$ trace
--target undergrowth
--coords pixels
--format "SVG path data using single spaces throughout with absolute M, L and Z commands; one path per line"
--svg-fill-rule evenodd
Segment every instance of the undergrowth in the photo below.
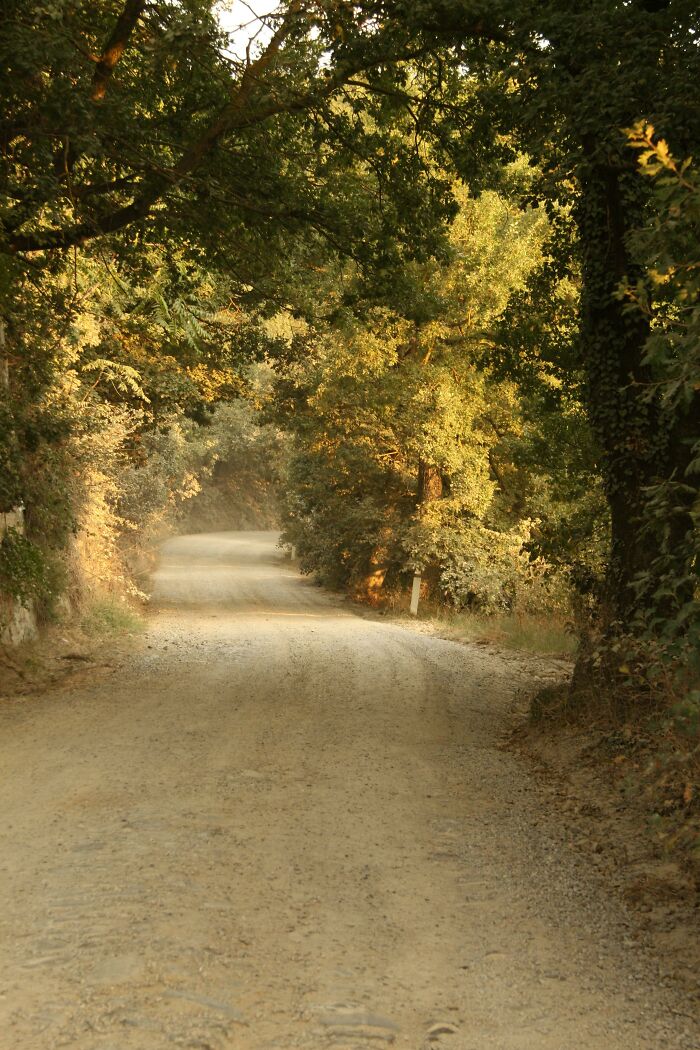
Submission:
M 576 727 L 590 734 L 593 740 L 589 753 L 594 764 L 603 766 L 610 783 L 617 787 L 627 804 L 639 807 L 660 849 L 682 859 L 700 874 L 700 739 L 697 704 L 688 693 L 681 691 L 671 675 L 663 682 L 641 684 L 625 672 L 612 676 L 592 676 L 543 689 L 533 698 L 530 715 L 532 723 L 540 732 L 558 734 L 564 728 Z
M 577 643 L 566 622 L 557 618 L 546 618 L 530 614 L 504 613 L 489 616 L 466 612 L 442 614 L 432 618 L 446 623 L 458 638 L 473 641 L 482 641 L 539 654 L 557 656 L 568 656 L 575 654 Z
M 133 634 L 142 632 L 145 627 L 145 621 L 126 602 L 111 598 L 101 598 L 88 605 L 81 618 L 80 625 L 87 635 L 102 636 L 129 633 Z
M 457 641 L 483 642 L 537 654 L 563 657 L 575 655 L 578 642 L 567 618 L 556 609 L 547 613 L 524 610 L 492 612 L 458 610 L 430 599 L 422 599 L 419 607 L 418 620 L 437 623 Z M 396 615 L 409 615 L 409 596 L 404 590 L 386 594 L 384 605 L 387 610 Z

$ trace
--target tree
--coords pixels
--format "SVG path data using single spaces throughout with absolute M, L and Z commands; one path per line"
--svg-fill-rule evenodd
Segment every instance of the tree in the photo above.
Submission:
M 77 3 L 43 0 L 28 5 L 10 0 L 0 15 L 0 89 L 4 102 L 0 124 L 0 314 L 6 338 L 0 433 L 4 471 L 0 484 L 1 506 L 28 505 L 31 537 L 57 551 L 79 525 L 89 464 L 78 455 L 78 445 L 100 459 L 99 441 L 85 438 L 94 431 L 101 435 L 105 461 L 93 474 L 112 484 L 115 456 L 138 460 L 148 443 L 136 439 L 183 414 L 203 420 L 214 402 L 239 391 L 242 359 L 253 360 L 274 349 L 261 322 L 286 302 L 287 291 L 336 252 L 352 254 L 364 268 L 430 249 L 446 205 L 441 182 L 430 179 L 413 149 L 388 149 L 380 162 L 373 159 L 382 131 L 359 116 L 371 98 L 359 88 L 340 97 L 352 75 L 378 67 L 371 26 L 357 22 L 368 46 L 363 54 L 328 67 L 321 57 L 337 26 L 323 4 L 291 2 L 273 16 L 269 44 L 239 61 L 229 54 L 210 1 Z M 421 239 L 399 215 L 410 212 L 421 217 Z M 118 501 L 118 484 L 105 501 Z
M 527 3 L 490 4 L 486 10 L 468 0 L 447 3 L 424 0 L 417 4 L 387 3 L 370 5 L 378 18 L 403 19 L 422 41 L 445 46 L 445 62 L 457 63 L 470 86 L 470 97 L 460 113 L 453 108 L 443 117 L 440 140 L 473 185 L 493 178 L 493 162 L 508 148 L 524 148 L 542 171 L 539 199 L 570 204 L 577 228 L 576 254 L 581 277 L 579 354 L 586 381 L 586 406 L 599 446 L 612 523 L 612 544 L 607 583 L 608 617 L 631 625 L 636 611 L 650 596 L 634 584 L 648 565 L 652 551 L 644 527 L 645 493 L 651 483 L 684 468 L 689 430 L 696 434 L 700 415 L 695 404 L 678 407 L 672 419 L 648 388 L 653 379 L 644 350 L 649 333 L 649 318 L 628 312 L 617 293 L 623 280 L 636 281 L 640 266 L 630 251 L 630 235 L 642 224 L 649 204 L 649 191 L 637 174 L 623 130 L 645 116 L 686 155 L 700 140 L 698 13 L 696 5 L 653 0 L 599 0 L 576 10 L 558 0 L 534 6 Z M 443 78 L 455 77 L 449 67 Z
M 639 626 L 643 632 L 670 645 L 677 671 L 697 680 L 700 634 L 700 605 L 698 589 L 700 578 L 700 436 L 696 422 L 700 384 L 700 334 L 699 277 L 700 187 L 692 160 L 676 162 L 664 140 L 657 137 L 652 126 L 642 123 L 630 131 L 631 144 L 638 152 L 641 171 L 651 181 L 657 205 L 654 219 L 635 233 L 630 246 L 644 267 L 644 277 L 626 286 L 621 297 L 632 313 L 653 319 L 645 348 L 645 362 L 655 379 L 650 393 L 659 400 L 663 412 L 673 420 L 679 442 L 674 472 L 654 480 L 645 493 L 647 502 L 644 525 L 654 553 L 645 573 L 637 579 L 637 587 L 648 599 L 639 612 Z M 654 589 L 649 588 L 649 575 L 654 582 Z
M 476 201 L 457 185 L 460 210 L 452 226 L 449 258 L 404 268 L 404 286 L 387 310 L 357 300 L 363 282 L 349 270 L 342 281 L 350 307 L 336 313 L 332 327 L 322 321 L 329 305 L 320 301 L 316 325 L 305 334 L 305 354 L 286 358 L 277 393 L 278 414 L 294 438 L 285 504 L 285 534 L 299 551 L 305 569 L 334 584 L 349 586 L 374 601 L 384 587 L 420 567 L 436 598 L 492 610 L 511 603 L 531 523 L 524 521 L 522 497 L 530 485 L 524 470 L 514 465 L 508 448 L 518 441 L 523 427 L 522 404 L 512 380 L 497 377 L 486 355 L 505 307 L 525 286 L 538 261 L 547 224 L 539 211 L 522 211 L 491 191 Z M 528 168 L 521 162 L 511 174 L 523 177 Z

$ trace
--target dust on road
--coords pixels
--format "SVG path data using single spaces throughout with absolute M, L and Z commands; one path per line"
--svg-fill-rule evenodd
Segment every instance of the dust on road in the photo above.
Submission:
M 0 1046 L 5 1050 L 157 1050 L 168 1047 L 244 1050 L 393 1047 L 415 1050 L 653 1050 L 700 1047 L 700 1029 L 692 1010 L 645 952 L 623 907 L 543 819 L 538 791 L 514 756 L 497 748 L 504 720 L 526 672 L 498 655 L 368 620 L 302 579 L 282 559 L 273 533 L 231 533 L 177 538 L 164 545 L 147 645 L 111 679 L 8 706 L 0 714 L 1 785 Z

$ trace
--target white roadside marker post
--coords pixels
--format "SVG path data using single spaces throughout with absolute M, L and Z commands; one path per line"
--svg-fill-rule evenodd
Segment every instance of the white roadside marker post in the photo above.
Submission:
M 413 579 L 411 599 L 410 610 L 410 614 L 417 617 L 420 594 L 421 582 L 422 578 L 420 573 L 416 572 Z

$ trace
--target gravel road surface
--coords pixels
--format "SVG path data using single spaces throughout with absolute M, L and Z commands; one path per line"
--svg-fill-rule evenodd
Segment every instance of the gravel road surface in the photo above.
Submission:
M 247 1050 L 394 1047 L 404 1050 L 664 1050 L 700 1047 L 700 1026 L 693 1006 L 649 955 L 630 917 L 585 858 L 568 848 L 525 766 L 499 745 L 517 690 L 532 684 L 532 666 L 477 646 L 459 645 L 365 616 L 299 577 L 277 550 L 273 533 L 225 533 L 175 538 L 165 544 L 155 582 L 148 639 L 115 674 L 0 708 L 1 787 L 0 1036 L 1 1050 L 158 1050 L 173 1047 Z

